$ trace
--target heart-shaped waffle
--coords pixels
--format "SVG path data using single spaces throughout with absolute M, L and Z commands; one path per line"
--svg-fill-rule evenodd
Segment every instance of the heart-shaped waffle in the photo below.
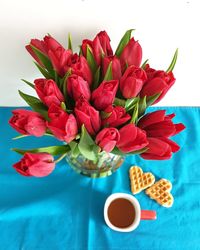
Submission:
M 161 179 L 155 183 L 149 188 L 145 191 L 147 195 L 149 195 L 151 199 L 152 199 L 156 200 L 159 204 L 165 207 L 171 207 L 173 204 L 174 199 L 171 193 L 170 192 L 172 188 L 172 186 L 171 182 L 165 179 Z
M 129 170 L 129 174 L 131 185 L 131 190 L 133 194 L 136 194 L 140 192 L 148 187 L 150 187 L 155 182 L 155 178 L 153 174 L 149 172 L 143 173 L 142 169 L 140 167 L 136 166 L 132 166 Z

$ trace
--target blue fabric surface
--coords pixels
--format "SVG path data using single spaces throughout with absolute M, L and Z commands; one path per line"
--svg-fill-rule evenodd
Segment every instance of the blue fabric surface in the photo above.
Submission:
M 55 145 L 60 143 L 53 138 L 46 137 L 38 138 L 32 137 L 14 141 L 10 139 L 17 134 L 7 123 L 11 115 L 11 108 L 0 108 L 0 157 L 1 161 L 0 166 L 0 250 L 13 250 L 17 249 L 30 250 L 36 249 L 61 250 L 89 249 L 93 250 L 120 249 L 126 250 L 135 249 L 143 250 L 172 249 L 180 250 L 187 249 L 200 249 L 200 152 L 199 148 L 200 142 L 200 109 L 189 107 L 167 107 L 167 113 L 176 112 L 175 122 L 184 122 L 187 128 L 173 139 L 180 144 L 181 150 L 174 155 L 172 159 L 165 161 L 146 161 L 137 156 L 127 157 L 122 167 L 111 176 L 101 179 L 92 179 L 77 174 L 66 164 L 65 160 L 58 164 L 55 171 L 50 176 L 43 178 L 27 178 L 16 173 L 12 166 L 21 156 L 9 150 L 15 146 L 20 148 Z M 130 233 L 122 233 L 113 231 L 105 225 L 103 217 L 103 206 L 108 195 L 115 192 L 131 193 L 129 185 L 128 170 L 133 163 L 141 166 L 144 171 L 152 171 L 157 179 L 162 178 L 169 179 L 173 185 L 172 193 L 175 199 L 173 207 L 168 209 L 160 206 L 155 202 L 147 197 L 144 192 L 136 195 L 143 209 L 152 209 L 157 211 L 157 221 L 142 221 L 137 229 Z M 160 108 L 151 108 L 155 110 Z

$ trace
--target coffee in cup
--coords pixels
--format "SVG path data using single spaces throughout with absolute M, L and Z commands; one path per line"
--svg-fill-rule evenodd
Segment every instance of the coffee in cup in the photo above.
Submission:
M 107 225 L 112 229 L 116 231 L 124 232 L 128 232 L 132 231 L 136 229 L 140 222 L 140 220 L 152 220 L 156 219 L 156 212 L 154 211 L 145 210 L 141 210 L 140 205 L 137 199 L 133 196 L 129 194 L 121 193 L 116 193 L 111 195 L 107 198 L 107 199 L 104 206 L 104 218 Z

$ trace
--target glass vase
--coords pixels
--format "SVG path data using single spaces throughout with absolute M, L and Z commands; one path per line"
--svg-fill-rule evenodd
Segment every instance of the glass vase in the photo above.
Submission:
M 92 178 L 96 178 L 105 177 L 110 175 L 118 169 L 122 164 L 124 160 L 124 157 L 110 153 L 102 152 L 98 155 L 97 161 L 93 161 L 86 158 L 81 154 L 75 157 L 69 152 L 66 157 L 66 160 L 71 167 L 78 173 Z

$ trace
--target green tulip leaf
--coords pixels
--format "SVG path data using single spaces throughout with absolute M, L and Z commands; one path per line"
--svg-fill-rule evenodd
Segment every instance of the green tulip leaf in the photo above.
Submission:
M 70 149 L 69 145 L 61 145 L 59 146 L 53 146 L 45 147 L 30 149 L 24 149 L 24 150 L 16 148 L 12 148 L 12 151 L 14 151 L 18 153 L 23 155 L 24 154 L 27 152 L 32 153 L 39 153 L 43 152 L 44 153 L 48 153 L 54 156 L 66 153 L 66 152 L 70 151 Z
M 172 59 L 171 63 L 166 71 L 168 73 L 172 71 L 173 71 L 174 68 L 176 64 L 178 56 L 178 50 L 177 48 Z
M 79 56 L 83 56 L 83 52 L 81 46 L 79 46 Z
M 149 60 L 148 58 L 147 60 L 145 60 L 141 67 L 143 69 L 144 69 Z
M 104 81 L 108 81 L 113 79 L 112 70 L 112 61 L 111 61 L 108 66 L 106 73 L 104 77 Z
M 43 53 L 38 49 L 32 45 L 30 45 L 33 51 L 39 59 L 50 74 L 53 75 L 53 70 L 54 72 L 52 64 L 49 58 Z
M 69 48 L 72 52 L 73 51 L 72 42 L 72 38 L 70 33 L 68 33 L 68 50 Z
M 153 95 L 152 96 L 146 97 L 146 103 L 147 107 L 151 106 L 159 97 L 161 94 L 162 93 L 157 93 Z
M 66 73 L 65 75 L 60 82 L 60 88 L 65 98 L 66 101 L 67 99 L 67 80 L 69 76 L 70 76 L 72 72 L 70 68 Z
M 86 58 L 90 68 L 93 74 L 94 76 L 97 70 L 97 65 L 92 52 L 89 46 L 87 46 Z
M 135 124 L 136 123 L 138 118 L 139 106 L 138 101 L 135 105 L 135 106 L 133 110 L 132 117 L 130 123 L 134 123 Z
M 20 79 L 32 88 L 34 89 L 35 87 L 35 85 L 24 79 Z
M 58 87 L 60 87 L 60 77 L 59 77 L 57 72 L 54 70 L 54 79 Z
M 143 114 L 144 115 L 145 112 L 147 107 L 146 100 L 146 96 L 142 97 L 144 98 L 140 98 L 139 103 L 138 115 L 140 118 Z
M 100 76 L 100 68 L 101 70 L 100 65 L 94 75 L 94 78 L 92 88 L 93 90 L 97 88 L 99 84 Z
M 97 156 L 96 152 L 97 152 L 99 148 L 95 143 L 87 131 L 84 125 L 82 125 L 82 130 L 79 144 L 78 145 L 78 146 L 80 153 L 88 159 L 94 161 L 94 162 L 97 161 Z
M 127 99 L 125 103 L 125 108 L 127 112 L 133 109 L 135 105 L 139 100 L 139 97 L 133 97 L 135 98 Z
M 36 62 L 34 62 L 34 63 L 39 70 L 46 79 L 52 79 L 53 77 L 47 70 L 42 67 Z
M 123 99 L 122 99 L 115 97 L 114 102 L 114 103 L 116 106 L 120 106 L 125 107 L 126 101 Z
M 145 147 L 139 150 L 133 151 L 128 153 L 124 153 L 119 149 L 116 147 L 112 150 L 111 154 L 112 153 L 118 155 L 124 156 L 128 155 L 132 155 L 141 154 L 147 151 L 148 149 L 149 148 Z
M 102 111 L 101 110 L 100 115 L 102 119 L 107 119 L 105 118 L 111 117 L 109 116 L 113 113 L 112 112 L 106 113 L 108 112 Z
M 72 141 L 69 143 L 70 149 L 71 147 L 71 152 L 70 152 L 72 156 L 72 157 L 76 158 L 80 153 L 78 146 L 78 143 L 74 141 Z
M 127 31 L 126 32 L 120 41 L 120 42 L 115 53 L 116 56 L 119 57 L 120 57 L 121 54 L 123 50 L 130 40 L 131 38 L 131 34 L 134 29 L 131 29 Z
M 39 113 L 47 120 L 49 120 L 48 116 L 47 107 L 37 98 L 33 96 L 28 95 L 24 93 L 19 90 L 19 93 L 20 95 L 26 102 L 34 111 Z

